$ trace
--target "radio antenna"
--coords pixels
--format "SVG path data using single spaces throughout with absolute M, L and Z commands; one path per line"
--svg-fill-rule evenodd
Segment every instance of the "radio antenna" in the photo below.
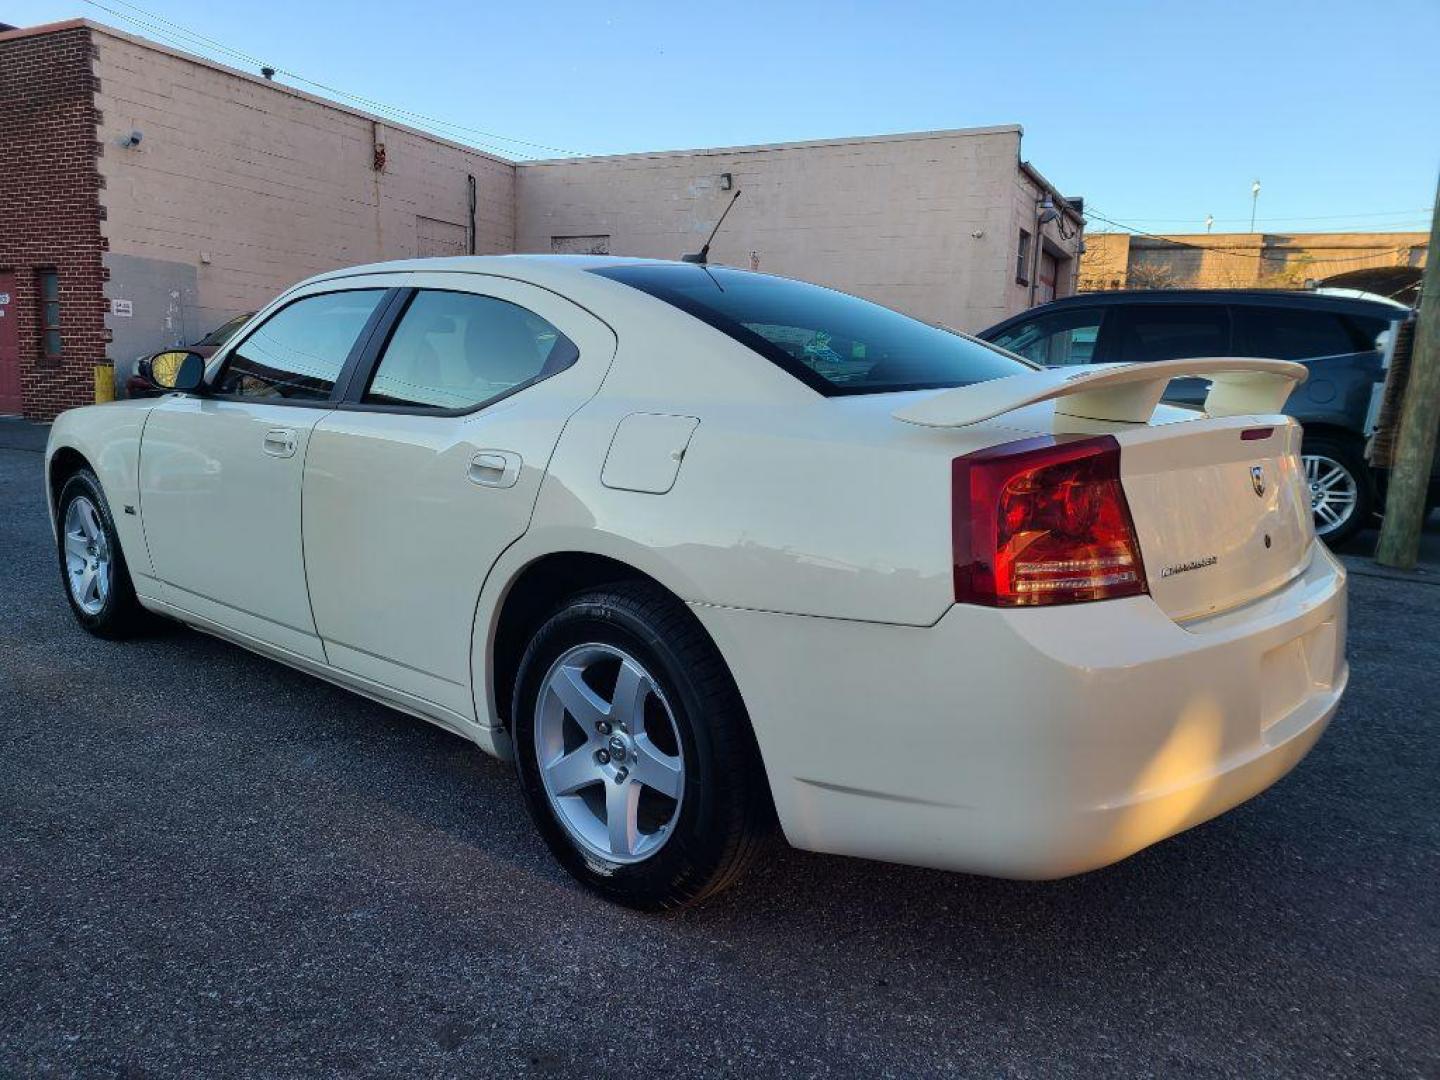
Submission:
M 738 188 L 719 218 L 702 248 L 697 252 L 682 255 L 681 259 L 683 262 L 706 265 L 711 244 L 728 214 L 742 193 Z

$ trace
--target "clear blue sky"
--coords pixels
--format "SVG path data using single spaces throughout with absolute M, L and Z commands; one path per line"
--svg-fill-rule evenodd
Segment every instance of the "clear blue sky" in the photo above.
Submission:
M 753 143 L 1019 122 L 1026 129 L 1022 153 L 1054 182 L 1106 216 L 1152 231 L 1201 231 L 1206 213 L 1216 216 L 1216 231 L 1248 229 L 1251 180 L 1260 178 L 1259 223 L 1272 231 L 1425 229 L 1440 167 L 1440 104 L 1435 83 L 1440 0 L 1153 3 L 1064 3 L 772 2 L 465 0 L 405 4 L 295 0 L 216 5 L 140 0 L 138 7 L 250 56 L 348 92 L 464 126 L 566 150 L 599 153 Z M 158 37 L 82 0 L 10 0 L 0 20 L 27 25 L 80 15 Z M 554 156 L 548 149 L 488 140 L 513 155 Z M 119 0 L 99 0 L 107 7 L 155 22 Z M 485 143 L 483 136 L 446 130 L 461 141 Z

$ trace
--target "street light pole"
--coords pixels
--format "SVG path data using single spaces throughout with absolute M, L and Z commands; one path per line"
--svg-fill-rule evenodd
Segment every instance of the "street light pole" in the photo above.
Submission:
M 1255 230 L 1255 225 L 1256 209 L 1258 202 L 1258 196 L 1261 189 L 1261 182 L 1257 179 L 1252 182 L 1252 212 L 1249 231 L 1253 234 Z

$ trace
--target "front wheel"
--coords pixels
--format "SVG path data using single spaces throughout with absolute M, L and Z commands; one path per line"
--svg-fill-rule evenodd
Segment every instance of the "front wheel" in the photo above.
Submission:
M 137 600 L 105 495 L 95 474 L 83 468 L 65 480 L 57 504 L 57 542 L 59 566 L 68 601 L 76 618 L 87 631 L 102 638 L 127 637 L 144 626 L 145 612 Z
M 562 606 L 536 633 L 522 660 L 511 714 L 517 769 L 528 810 L 558 862 L 582 883 L 611 900 L 643 910 L 678 908 L 701 900 L 736 881 L 753 856 L 764 831 L 767 802 L 764 773 L 738 690 L 713 644 L 685 606 L 656 586 L 630 582 L 579 595 Z
M 1304 439 L 1301 457 L 1317 535 L 1333 548 L 1342 545 L 1367 526 L 1374 512 L 1374 495 L 1369 470 L 1359 447 L 1339 439 L 1317 436 Z

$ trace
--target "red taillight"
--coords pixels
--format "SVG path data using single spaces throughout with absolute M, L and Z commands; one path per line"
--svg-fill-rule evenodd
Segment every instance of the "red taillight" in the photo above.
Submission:
M 1120 448 L 1113 436 L 1065 440 L 1043 437 L 993 447 L 952 461 L 952 502 L 955 597 L 957 602 L 1009 607 L 1078 602 L 1144 594 L 1147 590 L 1139 546 L 1120 478 Z

